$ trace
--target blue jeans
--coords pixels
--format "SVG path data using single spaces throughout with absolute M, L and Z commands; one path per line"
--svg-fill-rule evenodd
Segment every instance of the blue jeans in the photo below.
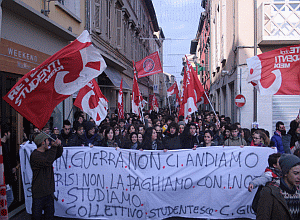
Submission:
M 45 219 L 49 220 L 53 220 L 54 218 L 54 199 L 53 195 L 50 195 L 39 198 L 33 198 L 32 207 L 32 219 L 35 220 L 40 220 L 42 216 L 42 212 L 44 209 L 44 213 Z
M 10 206 L 14 199 L 13 192 L 11 186 L 7 185 L 6 187 L 6 191 L 7 203 L 7 208 Z

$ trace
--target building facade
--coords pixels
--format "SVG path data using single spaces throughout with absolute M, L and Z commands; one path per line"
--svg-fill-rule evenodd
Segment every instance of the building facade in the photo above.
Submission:
M 290 45 L 299 44 L 300 29 L 299 25 L 300 17 L 299 1 L 286 0 L 266 1 L 260 0 L 246 1 L 224 0 L 203 0 L 202 5 L 205 9 L 207 13 L 202 13 L 199 24 L 203 23 L 198 30 L 197 36 L 202 36 L 198 38 L 197 49 L 197 57 L 205 57 L 202 52 L 207 46 L 209 52 L 207 58 L 203 61 L 208 63 L 208 70 L 210 73 L 210 94 L 211 100 L 216 110 L 225 115 L 231 117 L 233 122 L 240 122 L 242 127 L 251 128 L 253 122 L 258 122 L 260 127 L 264 128 L 270 132 L 274 131 L 276 121 L 282 120 L 289 129 L 289 122 L 297 117 L 299 109 L 300 99 L 299 95 L 281 96 L 275 95 L 262 96 L 254 90 L 253 86 L 245 81 L 250 71 L 249 70 L 246 63 L 246 59 L 265 52 Z M 236 107 L 234 101 L 237 94 L 243 94 L 246 99 L 246 104 L 240 108 Z
M 117 97 L 121 80 L 123 77 L 123 84 L 124 104 L 125 112 L 131 112 L 131 102 L 133 79 L 133 61 L 136 62 L 156 51 L 160 52 L 162 58 L 162 40 L 158 38 L 162 32 L 158 25 L 154 8 L 151 0 L 92 0 L 87 7 L 89 11 L 89 28 L 95 46 L 100 49 L 101 53 L 107 64 L 107 68 L 98 78 L 98 83 L 103 93 L 109 101 L 109 107 L 111 114 L 117 110 Z M 144 99 L 148 101 L 149 95 L 153 93 L 153 81 L 156 78 L 151 76 L 138 79 L 139 87 L 141 93 Z
M 32 69 L 36 67 L 49 57 L 75 39 L 84 29 L 85 25 L 85 0 L 79 0 L 43 1 L 21 0 L 0 0 L 0 73 L 1 97 L 3 97 L 15 84 L 24 75 Z M 1 124 L 6 123 L 11 126 L 12 136 L 9 144 L 11 153 L 17 157 L 19 150 L 19 146 L 23 141 L 23 134 L 26 133 L 27 137 L 33 128 L 32 124 L 24 118 L 5 102 L 2 98 L 0 102 L 1 108 Z M 62 121 L 68 117 L 73 105 L 72 96 L 57 106 L 52 114 L 50 121 L 51 127 L 62 127 Z M 13 187 L 16 204 L 20 203 L 24 200 L 21 183 L 20 171 L 18 174 L 18 180 Z M 72 121 L 72 117 L 68 118 Z

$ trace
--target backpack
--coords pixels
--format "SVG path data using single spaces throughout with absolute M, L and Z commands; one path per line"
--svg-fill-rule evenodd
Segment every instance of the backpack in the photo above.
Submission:
M 253 199 L 252 204 L 252 210 L 253 210 L 255 214 L 257 214 L 258 204 L 260 197 L 260 195 L 262 188 L 265 186 L 261 185 L 258 187 L 258 189 Z

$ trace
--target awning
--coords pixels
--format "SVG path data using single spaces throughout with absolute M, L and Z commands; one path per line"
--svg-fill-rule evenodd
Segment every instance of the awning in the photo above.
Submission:
M 133 79 L 129 77 L 124 75 L 123 80 L 124 78 L 123 83 L 124 81 L 128 84 L 126 85 L 129 85 L 130 89 L 128 90 L 132 90 L 133 84 Z
M 119 88 L 120 86 L 121 81 L 122 77 L 122 75 L 116 70 L 111 67 L 108 66 L 104 71 L 102 74 L 104 74 L 104 72 L 113 84 L 114 86 Z M 131 89 L 128 85 L 124 79 L 123 82 L 123 89 L 131 90 L 129 89 Z

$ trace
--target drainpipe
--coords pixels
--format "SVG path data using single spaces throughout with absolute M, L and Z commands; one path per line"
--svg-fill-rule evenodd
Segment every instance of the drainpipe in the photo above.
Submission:
M 86 6 L 85 9 L 86 7 L 85 14 L 85 29 L 89 31 L 90 34 L 91 32 L 91 22 L 92 22 L 90 18 L 91 6 L 90 1 L 88 0 L 85 1 Z
M 257 54 L 257 0 L 254 0 L 254 56 L 258 55 Z M 253 90 L 254 102 L 253 104 L 254 108 L 253 121 L 256 122 L 257 122 L 257 90 L 254 86 Z
M 2 5 L 2 0 L 0 0 L 0 42 L 1 40 L 1 33 L 2 31 L 1 32 L 2 22 L 2 8 L 1 3 Z

